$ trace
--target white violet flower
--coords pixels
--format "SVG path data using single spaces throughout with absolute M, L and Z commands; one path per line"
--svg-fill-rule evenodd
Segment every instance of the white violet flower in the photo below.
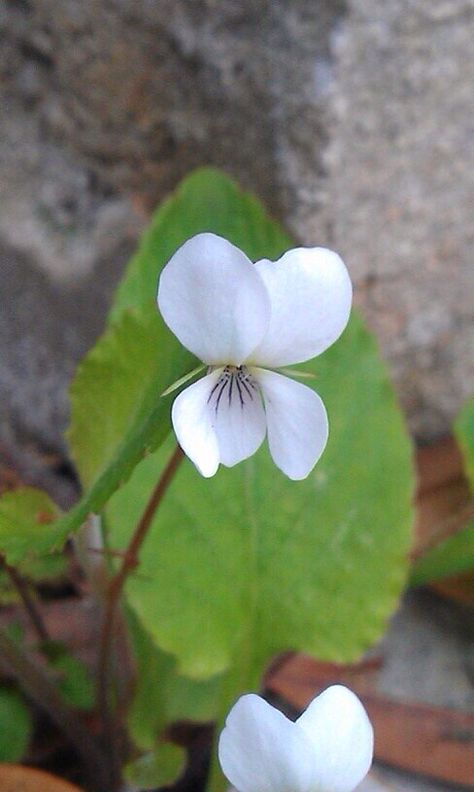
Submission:
M 179 444 L 204 477 L 214 476 L 220 463 L 232 466 L 252 455 L 259 447 L 267 433 L 270 452 L 275 463 L 290 479 L 299 480 L 307 476 L 323 452 L 328 436 L 327 414 L 321 399 L 313 390 L 273 370 L 277 368 L 306 361 L 323 352 L 340 336 L 348 321 L 352 295 L 350 278 L 342 261 L 336 253 L 323 248 L 299 248 L 286 252 L 276 263 L 264 259 L 253 264 L 242 251 L 223 238 L 211 233 L 201 233 L 185 242 L 172 257 L 163 270 L 159 281 L 158 305 L 165 322 L 184 346 L 208 366 L 208 374 L 179 393 L 172 406 L 172 422 Z
M 294 723 L 259 696 L 252 694 L 242 696 L 230 711 L 219 740 L 218 750 L 219 760 L 224 774 L 238 792 L 352 792 L 363 779 L 371 766 L 373 754 L 373 730 L 365 710 L 357 696 L 344 686 L 336 685 L 327 689 L 313 700 L 303 714 Z

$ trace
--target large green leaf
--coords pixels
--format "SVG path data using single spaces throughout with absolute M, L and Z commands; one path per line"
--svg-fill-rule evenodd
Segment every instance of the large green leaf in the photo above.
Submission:
M 233 470 L 221 469 L 212 480 L 202 479 L 188 460 L 183 463 L 155 519 L 141 555 L 140 569 L 128 582 L 127 600 L 158 645 L 178 658 L 180 672 L 200 679 L 227 670 L 237 658 L 250 664 L 254 680 L 272 655 L 291 648 L 336 661 L 351 661 L 379 637 L 405 581 L 412 515 L 411 502 L 413 483 L 410 446 L 386 371 L 371 337 L 356 316 L 342 338 L 326 354 L 306 366 L 316 375 L 315 387 L 325 400 L 330 416 L 330 445 L 312 474 L 304 482 L 291 482 L 274 468 L 266 449 Z M 169 446 L 140 463 L 127 485 L 112 498 L 107 511 L 114 547 L 123 547 L 144 506 L 148 494 L 170 450 Z

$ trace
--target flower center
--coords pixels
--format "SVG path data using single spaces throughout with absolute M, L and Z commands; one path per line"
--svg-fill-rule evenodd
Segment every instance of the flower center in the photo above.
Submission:
M 207 400 L 209 404 L 213 404 L 216 415 L 219 409 L 219 406 L 226 402 L 229 407 L 232 405 L 233 400 L 237 399 L 242 410 L 246 402 L 253 401 L 254 397 L 259 395 L 259 389 L 257 383 L 245 366 L 238 366 L 226 365 L 216 383 L 212 389 Z

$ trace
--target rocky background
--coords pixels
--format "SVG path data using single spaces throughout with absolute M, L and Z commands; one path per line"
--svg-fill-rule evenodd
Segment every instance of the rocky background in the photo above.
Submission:
M 390 365 L 414 435 L 424 442 L 446 432 L 457 410 L 474 386 L 473 269 L 472 265 L 474 142 L 472 115 L 474 8 L 473 0 L 291 0 L 0 0 L 1 72 L 0 167 L 0 409 L 2 450 L 18 461 L 28 459 L 34 475 L 36 455 L 48 452 L 60 465 L 64 450 L 62 432 L 68 420 L 66 389 L 76 363 L 100 332 L 110 295 L 151 209 L 189 169 L 205 163 L 220 166 L 258 194 L 302 243 L 334 246 L 346 259 L 356 285 L 356 298 Z

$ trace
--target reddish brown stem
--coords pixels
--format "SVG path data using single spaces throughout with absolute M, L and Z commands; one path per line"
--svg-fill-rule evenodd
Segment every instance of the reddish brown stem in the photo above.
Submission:
M 3 560 L 4 567 L 13 585 L 17 591 L 28 614 L 40 642 L 45 642 L 49 640 L 49 635 L 39 610 L 29 590 L 28 585 L 24 579 L 14 567 L 8 564 Z
M 98 666 L 97 693 L 98 706 L 103 718 L 104 730 L 109 743 L 110 762 L 112 769 L 112 788 L 118 788 L 120 783 L 120 766 L 117 742 L 117 728 L 114 720 L 109 697 L 109 683 L 112 651 L 121 595 L 128 575 L 137 567 L 139 560 L 139 553 L 152 522 L 155 513 L 183 457 L 183 453 L 178 446 L 168 462 L 150 497 L 126 549 L 123 554 L 122 561 L 118 570 L 110 581 L 106 596 L 100 641 Z

